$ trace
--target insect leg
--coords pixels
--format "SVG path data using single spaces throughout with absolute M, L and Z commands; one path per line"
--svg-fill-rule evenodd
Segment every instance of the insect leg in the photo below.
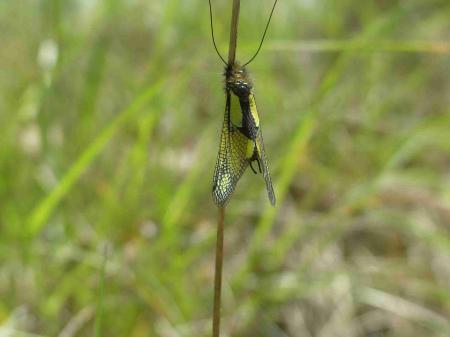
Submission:
M 252 159 L 249 163 L 249 165 L 254 174 L 257 174 L 257 171 L 253 168 L 252 164 L 253 160 Z M 259 163 L 258 161 L 258 165 L 259 167 Z
M 256 160 L 258 164 L 259 173 L 262 173 L 261 165 L 260 164 L 260 160 L 258 159 Z

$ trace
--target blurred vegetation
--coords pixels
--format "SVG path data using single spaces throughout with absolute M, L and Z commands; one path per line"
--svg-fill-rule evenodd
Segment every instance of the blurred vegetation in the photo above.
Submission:
M 211 182 L 224 110 L 222 67 L 211 44 L 207 2 L 198 0 L 40 0 L 0 1 L 0 336 L 209 336 L 212 302 L 216 210 L 211 199 Z M 382 337 L 450 336 L 450 2 L 446 0 L 370 1 L 280 0 L 263 50 L 249 68 L 253 77 L 278 204 L 272 209 L 267 199 L 262 178 L 245 173 L 227 210 L 223 307 L 223 336 Z M 250 0 L 242 2 L 237 58 L 247 60 L 258 45 L 272 2 Z M 216 38 L 223 54 L 227 53 L 230 1 L 214 1 Z

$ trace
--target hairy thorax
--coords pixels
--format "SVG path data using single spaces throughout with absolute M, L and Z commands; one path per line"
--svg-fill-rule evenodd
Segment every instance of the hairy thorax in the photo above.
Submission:
M 247 72 L 245 68 L 241 66 L 237 63 L 233 65 L 227 65 L 225 72 L 225 87 L 227 91 L 231 91 L 237 96 L 241 99 L 247 99 L 252 89 L 252 84 Z

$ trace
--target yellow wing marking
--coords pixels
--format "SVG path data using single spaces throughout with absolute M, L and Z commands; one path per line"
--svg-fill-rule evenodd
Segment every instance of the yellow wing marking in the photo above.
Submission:
M 230 118 L 233 125 L 237 126 L 242 127 L 242 110 L 240 104 L 239 99 L 235 94 L 231 93 L 230 94 Z
M 249 98 L 250 107 L 250 111 L 257 127 L 259 127 L 259 116 L 257 110 L 255 99 L 253 93 L 250 93 Z

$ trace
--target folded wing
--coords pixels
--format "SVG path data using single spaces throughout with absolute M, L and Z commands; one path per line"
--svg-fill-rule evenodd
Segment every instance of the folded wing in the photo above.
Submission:
M 231 100 L 230 93 L 227 92 L 225 115 L 222 130 L 219 151 L 213 178 L 213 189 L 212 193 L 214 202 L 217 206 L 222 207 L 226 204 L 234 190 L 238 181 L 248 166 L 249 162 L 246 156 L 248 144 L 251 141 L 236 128 L 231 122 L 230 118 Z
M 271 204 L 275 206 L 276 199 L 272 184 L 270 173 L 265 152 L 264 144 L 263 140 L 261 127 L 259 123 L 259 116 L 257 111 L 256 102 L 253 94 L 249 96 L 250 101 L 250 105 L 251 113 L 256 122 L 258 126 L 258 131 L 256 137 L 256 144 L 259 161 L 262 167 L 262 171 L 264 179 L 265 179 L 266 187 L 269 199 Z

